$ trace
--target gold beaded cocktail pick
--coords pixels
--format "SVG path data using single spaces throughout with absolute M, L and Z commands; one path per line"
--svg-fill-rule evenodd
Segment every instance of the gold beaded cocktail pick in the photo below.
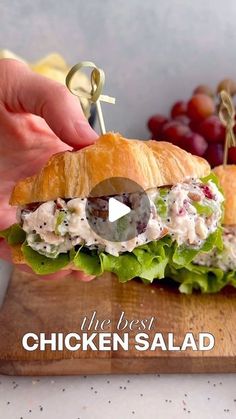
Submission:
M 219 117 L 222 123 L 225 127 L 226 128 L 226 132 L 224 150 L 224 158 L 223 162 L 224 166 L 227 164 L 228 156 L 228 148 L 236 146 L 236 141 L 233 129 L 235 124 L 235 110 L 233 102 L 231 97 L 229 93 L 224 90 L 223 89 L 220 93 L 220 95 L 221 101 L 219 111 Z
M 115 104 L 115 98 L 107 96 L 102 94 L 102 92 L 105 82 L 105 75 L 104 71 L 96 66 L 93 62 L 88 61 L 84 61 L 79 63 L 72 67 L 68 74 L 66 78 L 66 85 L 71 93 L 81 98 L 85 98 L 92 102 L 96 104 L 97 112 L 101 133 L 104 134 L 106 133 L 106 129 L 100 102 L 101 101 L 113 104 Z M 75 74 L 83 68 L 93 68 L 91 75 L 91 92 L 90 94 L 82 90 L 81 91 L 78 86 L 76 89 L 72 87 L 72 80 Z

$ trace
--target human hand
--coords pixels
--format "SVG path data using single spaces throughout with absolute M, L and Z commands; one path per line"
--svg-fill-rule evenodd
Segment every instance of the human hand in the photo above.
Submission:
M 4 59 L 0 61 L 0 231 L 15 223 L 16 219 L 16 209 L 9 206 L 8 202 L 14 185 L 18 180 L 37 173 L 53 154 L 66 150 L 79 149 L 96 141 L 97 135 L 89 125 L 83 113 L 77 98 L 70 93 L 65 86 L 34 73 L 24 64 L 16 60 Z M 9 246 L 4 241 L 0 241 L 0 258 L 11 260 L 11 254 Z M 68 270 L 51 275 L 47 275 L 47 278 L 59 277 L 67 275 L 72 272 Z M 84 281 L 92 278 L 74 270 L 73 274 Z M 33 272 L 25 265 L 18 265 L 21 269 Z

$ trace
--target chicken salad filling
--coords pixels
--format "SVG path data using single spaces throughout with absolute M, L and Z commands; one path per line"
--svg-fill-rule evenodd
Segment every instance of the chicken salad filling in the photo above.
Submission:
M 236 226 L 224 226 L 222 234 L 223 244 L 224 246 L 222 251 L 215 249 L 208 253 L 199 253 L 194 260 L 193 263 L 199 265 L 208 267 L 219 268 L 225 272 L 232 271 L 236 270 Z
M 75 198 L 67 200 L 59 198 L 55 201 L 32 204 L 19 209 L 18 216 L 21 225 L 26 234 L 27 244 L 35 251 L 50 258 L 55 258 L 61 253 L 66 253 L 74 247 L 84 245 L 91 249 L 95 249 L 117 256 L 124 252 L 130 252 L 137 247 L 159 239 L 166 235 L 170 235 L 177 244 L 198 249 L 202 246 L 211 233 L 215 232 L 220 224 L 222 213 L 223 196 L 215 184 L 211 180 L 204 182 L 198 179 L 190 178 L 171 187 L 156 188 L 146 191 L 150 204 L 150 217 L 144 228 L 137 223 L 136 228 L 137 235 L 134 239 L 120 242 L 112 242 L 99 235 L 91 228 L 86 211 L 87 198 Z M 135 201 L 135 194 L 124 194 L 116 198 L 130 207 Z M 107 211 L 106 203 L 103 211 L 99 210 L 97 216 L 97 221 L 101 230 Z M 98 206 L 108 202 L 108 197 L 103 198 L 96 198 Z

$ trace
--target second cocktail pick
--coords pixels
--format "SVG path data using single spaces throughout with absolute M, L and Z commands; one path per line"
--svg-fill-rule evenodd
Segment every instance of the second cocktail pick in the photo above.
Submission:
M 66 85 L 71 93 L 79 97 L 82 97 L 87 99 L 96 105 L 98 118 L 101 132 L 103 134 L 107 133 L 106 132 L 105 124 L 100 101 L 106 102 L 108 103 L 115 104 L 115 98 L 102 94 L 103 89 L 105 82 L 105 75 L 104 71 L 96 66 L 93 62 L 88 61 L 84 61 L 79 63 L 72 67 L 68 74 L 66 78 Z M 83 68 L 92 68 L 91 77 L 91 92 L 90 94 L 84 91 L 79 88 L 72 88 L 72 81 L 75 74 Z
M 226 129 L 224 151 L 224 158 L 223 162 L 224 166 L 227 164 L 228 156 L 228 149 L 231 147 L 235 147 L 236 145 L 236 141 L 233 128 L 234 128 L 235 122 L 235 110 L 233 102 L 231 97 L 229 93 L 224 90 L 223 89 L 220 93 L 220 95 L 221 101 L 219 111 L 219 117 L 222 123 L 225 127 Z

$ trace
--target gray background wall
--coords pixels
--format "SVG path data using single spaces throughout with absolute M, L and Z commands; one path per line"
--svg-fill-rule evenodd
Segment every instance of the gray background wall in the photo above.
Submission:
M 154 112 L 167 112 L 174 100 L 188 97 L 194 86 L 203 82 L 209 83 L 212 87 L 222 78 L 226 76 L 236 77 L 236 0 L 66 0 L 0 0 L 0 48 L 8 48 L 30 60 L 35 60 L 51 51 L 59 51 L 71 64 L 84 59 L 93 60 L 105 70 L 107 78 L 105 92 L 117 98 L 117 105 L 103 105 L 108 129 L 118 130 L 128 136 L 145 138 L 149 135 L 145 125 L 147 117 Z

